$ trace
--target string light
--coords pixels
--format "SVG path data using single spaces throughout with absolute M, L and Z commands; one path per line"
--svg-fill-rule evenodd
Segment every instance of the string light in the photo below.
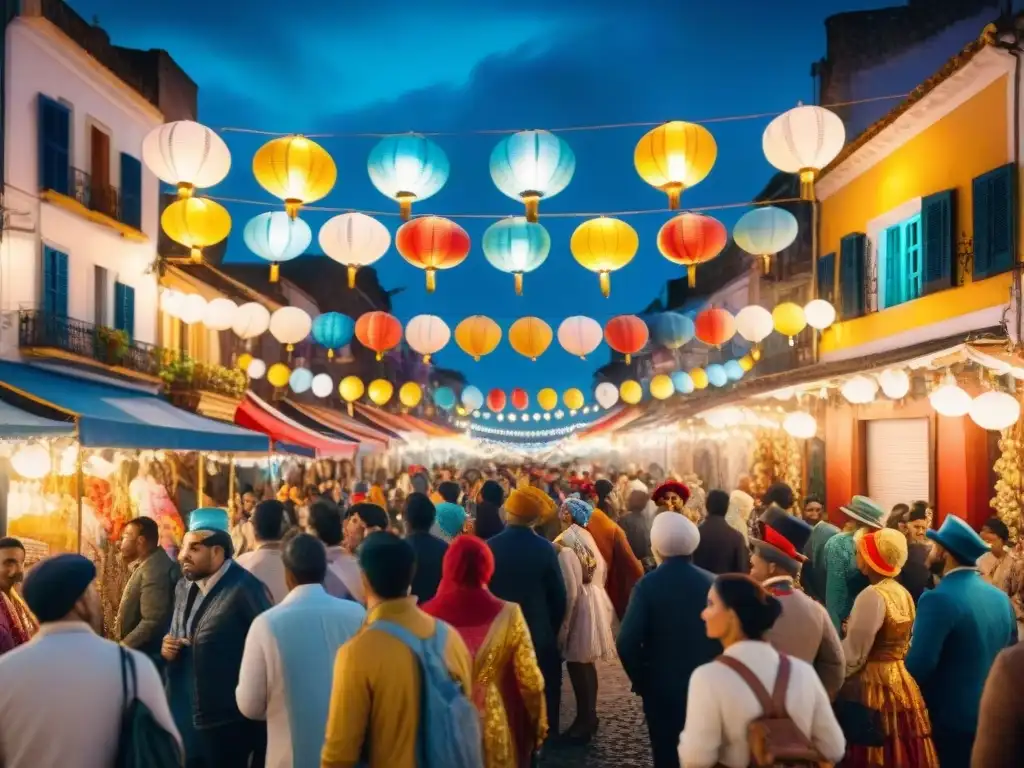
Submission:
M 478 424 L 474 424 L 470 427 L 472 437 L 478 434 L 517 438 L 554 437 L 562 437 L 591 426 L 593 422 L 582 422 L 564 426 L 540 429 L 521 429 L 499 428 Z

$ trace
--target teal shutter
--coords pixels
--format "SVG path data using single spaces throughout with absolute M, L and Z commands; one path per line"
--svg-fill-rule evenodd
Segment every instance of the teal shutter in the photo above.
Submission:
M 864 257 L 866 238 L 864 234 L 857 233 L 847 235 L 841 240 L 840 253 L 840 282 L 841 310 L 843 319 L 851 319 L 863 315 L 865 310 Z
M 1014 164 L 1007 164 L 974 179 L 973 184 L 974 259 L 973 276 L 976 281 L 1009 270 L 1015 262 L 1014 244 L 1017 220 L 1016 201 L 1016 169 Z
M 817 272 L 817 296 L 831 303 L 835 304 L 835 252 L 821 256 L 818 261 Z
M 43 252 L 43 310 L 49 317 L 66 317 L 68 313 L 68 258 L 67 254 L 44 245 Z
M 38 98 L 39 158 L 39 189 L 52 191 L 67 195 L 70 188 L 70 132 L 71 112 L 65 105 L 39 94 Z
M 901 225 L 896 225 L 885 230 L 885 256 L 884 265 L 885 284 L 882 308 L 889 308 L 902 302 L 902 285 L 901 268 L 903 260 L 901 230 Z
M 954 286 L 956 278 L 954 252 L 956 240 L 955 190 L 948 190 L 922 198 L 920 233 L 923 268 L 922 285 L 924 294 L 931 294 Z
M 119 282 L 115 282 L 115 314 L 114 325 L 115 329 L 125 331 L 130 338 L 134 337 L 135 303 L 134 298 L 135 291 L 133 287 L 125 285 Z
M 125 153 L 121 153 L 120 198 L 120 221 L 141 231 L 142 168 L 140 161 L 134 157 Z
M 124 322 L 124 290 L 125 286 L 119 282 L 115 282 L 114 287 L 114 329 L 122 329 Z

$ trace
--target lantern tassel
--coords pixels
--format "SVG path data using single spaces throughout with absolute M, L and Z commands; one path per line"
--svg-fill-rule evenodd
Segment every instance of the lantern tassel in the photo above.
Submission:
M 302 201 L 297 199 L 285 199 L 285 209 L 290 219 L 295 219 L 302 205 Z
M 352 401 L 348 402 L 347 408 L 349 416 L 353 416 L 354 414 L 354 407 Z
M 601 292 L 604 298 L 609 298 L 611 289 L 610 278 L 610 273 L 606 271 L 599 272 L 599 280 Z
M 626 365 L 631 363 L 631 354 L 627 353 L 625 356 L 625 361 Z
M 335 354 L 333 349 L 328 349 L 327 356 L 329 360 L 333 359 Z
M 805 201 L 815 201 L 815 183 L 816 171 L 809 168 L 799 171 L 801 199 Z
M 537 222 L 540 196 L 534 193 L 524 193 L 522 197 L 525 203 L 526 217 L 529 222 Z
M 190 254 L 191 262 L 197 264 L 202 263 L 202 250 L 198 247 L 192 247 L 190 250 Z
M 270 283 L 278 283 L 280 276 L 280 265 L 276 262 L 271 264 L 270 269 L 270 277 L 269 279 Z
M 177 186 L 177 195 L 179 199 L 185 199 L 193 196 L 194 187 L 191 183 L 185 182 L 179 182 Z
M 426 354 L 424 355 L 423 356 L 423 362 L 425 363 L 429 363 L 431 358 L 431 354 Z
M 383 352 L 378 351 L 376 355 L 376 360 L 380 362 L 383 358 Z
M 673 183 L 668 185 L 664 188 L 669 200 L 669 210 L 678 210 L 680 207 L 680 201 L 684 186 L 682 183 Z
M 762 254 L 761 257 L 763 270 L 763 274 L 767 276 L 771 273 L 771 254 Z
M 403 222 L 409 221 L 411 217 L 411 208 L 413 200 L 413 196 L 399 193 L 398 200 L 399 203 L 400 217 Z
M 687 266 L 687 275 L 688 287 L 693 288 L 696 286 L 696 267 L 691 265 L 692 266 Z
M 755 345 L 752 350 L 751 356 L 754 361 L 758 361 L 761 356 L 761 351 L 759 347 Z
M 356 275 L 358 267 L 354 265 L 349 265 L 347 269 L 348 281 L 348 285 L 349 289 L 355 288 L 356 280 Z
M 521 272 L 514 273 L 515 291 L 517 296 L 521 296 L 523 292 L 523 273 Z
M 426 271 L 426 289 L 428 293 L 434 293 L 436 286 L 436 275 L 435 277 L 436 270 L 432 268 L 428 268 Z

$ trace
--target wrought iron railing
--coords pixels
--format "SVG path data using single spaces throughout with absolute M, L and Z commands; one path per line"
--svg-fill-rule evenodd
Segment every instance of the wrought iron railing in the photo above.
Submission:
M 123 221 L 120 196 L 117 188 L 109 184 L 98 181 L 90 174 L 80 169 L 71 167 L 70 172 L 70 179 L 69 188 L 70 196 L 89 209 L 105 215 L 118 221 Z

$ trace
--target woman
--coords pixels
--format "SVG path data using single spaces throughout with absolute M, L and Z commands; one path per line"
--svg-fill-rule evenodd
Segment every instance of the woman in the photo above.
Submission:
M 737 662 L 759 681 L 767 697 L 772 696 L 783 661 L 787 664 L 789 677 L 785 697 L 786 714 L 824 760 L 836 762 L 844 755 L 845 740 L 820 679 L 812 666 L 801 660 L 780 655 L 763 637 L 782 613 L 781 603 L 748 575 L 729 574 L 717 577 L 708 595 L 707 606 L 702 614 L 708 636 L 720 641 L 724 649 L 724 657 L 698 667 L 690 679 L 686 723 L 679 742 L 679 757 L 682 768 L 745 768 L 752 763 L 747 727 L 766 713 L 759 698 L 735 666 Z
M 750 518 L 755 505 L 753 497 L 741 490 L 734 490 L 729 497 L 729 504 L 725 519 L 731 526 L 742 534 L 745 542 L 749 544 L 750 534 Z
M 907 539 L 895 529 L 887 528 L 865 534 L 857 543 L 857 566 L 870 583 L 856 598 L 849 618 L 848 633 L 843 641 L 848 679 L 839 694 L 838 712 L 849 714 L 852 723 L 844 723 L 849 741 L 845 765 L 854 768 L 937 768 L 938 761 L 932 740 L 929 718 L 917 683 L 908 673 L 904 662 L 909 646 L 915 615 L 914 602 L 909 592 L 895 580 L 908 557 Z M 882 746 L 868 746 L 867 742 L 876 743 L 883 740 Z
M 1024 637 L 1024 561 L 1009 546 L 1010 537 L 1009 530 L 1005 523 L 997 517 L 993 517 L 984 524 L 979 535 L 991 547 L 990 551 L 977 560 L 979 571 L 984 579 L 1006 593 L 1010 597 L 1017 619 L 1019 637 Z
M 451 544 L 444 558 L 442 579 L 435 597 L 421 607 L 425 612 L 454 626 L 459 632 L 474 657 L 474 701 L 480 713 L 483 730 L 485 768 L 526 768 L 531 765 L 532 756 L 546 738 L 548 729 L 543 681 L 527 626 L 519 605 L 495 598 L 487 588 L 494 571 L 494 558 L 488 546 L 475 536 L 460 536 Z
M 612 660 L 616 655 L 612 626 L 615 616 L 611 601 L 605 589 L 607 566 L 593 538 L 586 529 L 594 508 L 582 499 L 571 497 L 560 507 L 559 518 L 563 530 L 554 541 L 567 591 L 567 610 L 559 636 L 559 644 L 576 698 L 576 719 L 564 735 L 568 741 L 588 742 L 595 734 L 598 726 L 597 708 L 598 677 L 595 663 L 599 660 Z

